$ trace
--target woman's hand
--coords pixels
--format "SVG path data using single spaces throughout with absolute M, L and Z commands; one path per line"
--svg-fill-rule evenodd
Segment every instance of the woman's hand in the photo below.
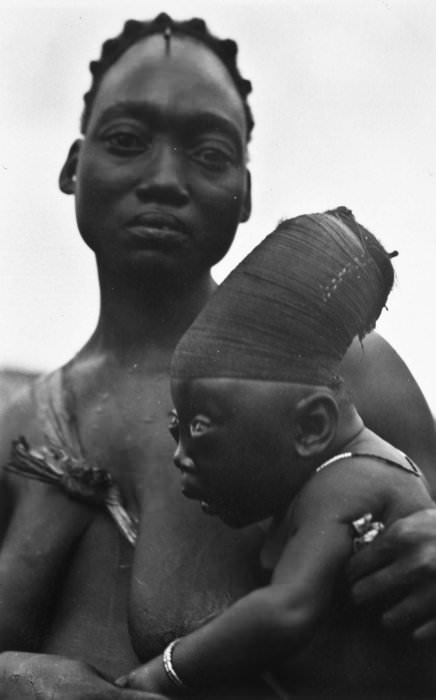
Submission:
M 0 696 L 2 700 L 165 700 L 164 696 L 160 695 L 121 689 L 100 675 L 93 667 L 81 662 L 62 657 L 42 654 L 38 655 L 20 652 L 6 652 L 0 655 Z
M 397 521 L 388 528 L 371 543 L 353 556 L 350 563 L 350 576 L 354 601 L 359 605 L 369 603 L 379 605 L 383 611 L 382 622 L 388 628 L 409 630 L 416 640 L 436 639 L 436 509 L 427 509 Z

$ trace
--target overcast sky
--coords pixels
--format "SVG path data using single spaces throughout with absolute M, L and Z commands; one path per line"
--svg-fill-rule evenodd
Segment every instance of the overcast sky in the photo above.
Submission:
M 214 272 L 219 281 L 281 218 L 346 204 L 359 220 L 379 236 L 388 249 L 398 248 L 400 255 L 395 261 L 398 281 L 378 328 L 407 362 L 436 412 L 436 381 L 433 367 L 436 341 L 435 301 L 436 225 L 435 221 L 436 143 L 436 6 L 435 0 L 219 0 L 148 2 L 96 0 L 14 2 L 0 2 L 0 92 L 2 124 L 0 131 L 0 365 L 48 370 L 67 360 L 80 347 L 94 328 L 99 303 L 93 258 L 75 229 L 73 200 L 57 191 L 57 174 L 71 142 L 77 137 L 82 95 L 89 86 L 88 62 L 98 56 L 102 40 L 118 33 L 125 18 L 143 19 L 164 10 L 179 18 L 202 15 L 215 33 L 239 41 L 241 70 L 255 85 L 251 102 L 257 123 L 250 155 L 254 184 L 254 212 L 250 222 L 241 227 L 235 247 Z

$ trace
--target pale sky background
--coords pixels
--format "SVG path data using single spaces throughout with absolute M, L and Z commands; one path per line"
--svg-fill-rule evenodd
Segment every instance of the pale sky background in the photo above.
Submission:
M 164 10 L 179 18 L 202 15 L 217 35 L 238 39 L 242 73 L 253 81 L 254 90 L 251 101 L 257 123 L 251 150 L 251 166 L 254 182 L 254 211 L 251 221 L 240 228 L 236 245 L 214 273 L 219 281 L 281 218 L 346 204 L 359 220 L 379 236 L 388 249 L 398 248 L 396 288 L 378 327 L 410 367 L 436 412 L 436 375 L 433 369 L 436 323 L 434 316 L 436 253 L 435 189 L 436 179 L 436 0 L 272 0 L 132 1 L 89 0 L 85 1 L 0 1 L 0 221 L 0 365 L 48 370 L 67 360 L 84 343 L 96 324 L 98 295 L 93 258 L 75 229 L 73 200 L 57 191 L 57 175 L 70 144 L 77 136 L 83 94 L 89 87 L 88 61 L 98 56 L 103 40 L 118 33 L 126 18 L 149 18 Z

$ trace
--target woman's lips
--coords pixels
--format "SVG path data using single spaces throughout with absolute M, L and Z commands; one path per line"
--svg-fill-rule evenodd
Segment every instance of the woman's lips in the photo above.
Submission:
M 182 219 L 168 212 L 162 211 L 147 211 L 138 214 L 130 220 L 128 225 L 129 229 L 133 230 L 144 235 L 151 234 L 164 237 L 173 236 L 184 237 L 189 233 L 186 225 Z

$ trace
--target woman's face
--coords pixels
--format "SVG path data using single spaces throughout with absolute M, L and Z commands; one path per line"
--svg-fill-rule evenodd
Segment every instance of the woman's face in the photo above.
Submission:
M 204 273 L 227 252 L 239 223 L 249 216 L 249 186 L 246 165 L 246 122 L 241 99 L 225 67 L 213 53 L 199 42 L 181 37 L 173 37 L 167 52 L 163 36 L 155 35 L 136 43 L 106 72 L 94 102 L 86 135 L 80 146 L 76 172 L 75 188 L 77 220 L 83 238 L 95 252 L 99 261 L 109 267 L 143 271 L 150 262 L 162 272 L 166 271 L 185 278 Z
M 170 430 L 177 443 L 175 462 L 181 474 L 182 491 L 188 497 L 200 501 L 205 512 L 217 515 L 229 525 L 239 527 L 280 513 L 287 507 L 306 477 L 295 458 L 294 439 L 294 420 L 295 398 L 292 385 L 273 382 L 226 379 L 172 380 L 172 389 L 175 411 L 170 420 Z

